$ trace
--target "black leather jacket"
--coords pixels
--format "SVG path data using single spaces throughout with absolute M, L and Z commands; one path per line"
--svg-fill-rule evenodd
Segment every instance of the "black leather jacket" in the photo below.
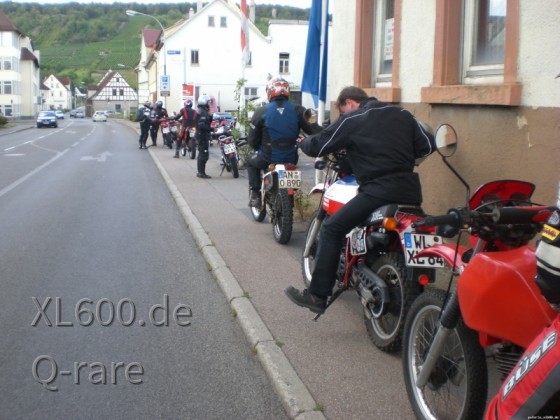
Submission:
M 210 133 L 214 130 L 211 126 L 212 116 L 209 112 L 206 107 L 199 106 L 197 111 L 196 124 L 196 138 L 200 140 L 207 140 L 207 141 L 211 140 L 211 135 Z
M 339 119 L 318 134 L 308 137 L 301 142 L 300 149 L 306 154 L 315 157 L 346 149 L 347 157 L 357 179 L 362 191 L 391 202 L 420 205 L 422 201 L 421 187 L 418 174 L 414 173 L 415 159 L 429 155 L 436 150 L 433 135 L 425 131 L 411 113 L 399 106 L 383 103 L 371 98 L 362 102 L 359 109 L 341 115 Z

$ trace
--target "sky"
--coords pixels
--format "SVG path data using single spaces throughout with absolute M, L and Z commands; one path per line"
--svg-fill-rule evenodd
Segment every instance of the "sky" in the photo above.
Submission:
M 103 4 L 122 3 L 131 3 L 135 2 L 150 3 L 196 3 L 197 0 L 130 0 L 39 0 L 10 0 L 17 3 L 32 3 L 32 2 L 44 4 L 55 4 L 75 2 L 80 3 L 99 3 Z M 290 6 L 302 8 L 310 8 L 312 0 L 255 0 L 255 5 L 270 4 L 276 4 L 286 6 Z M 234 0 L 234 3 L 240 3 L 240 0 Z M 204 3 L 209 0 L 203 0 Z

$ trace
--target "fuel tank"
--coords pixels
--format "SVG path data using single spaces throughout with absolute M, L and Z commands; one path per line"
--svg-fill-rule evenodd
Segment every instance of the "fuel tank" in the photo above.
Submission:
M 327 188 L 323 198 L 323 208 L 329 216 L 335 213 L 350 200 L 358 194 L 358 184 L 354 176 L 349 175 L 338 180 Z

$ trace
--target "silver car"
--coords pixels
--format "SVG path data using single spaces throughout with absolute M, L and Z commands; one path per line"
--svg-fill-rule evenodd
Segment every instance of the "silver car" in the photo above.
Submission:
M 54 111 L 40 111 L 37 117 L 37 128 L 46 127 L 52 127 L 57 128 L 58 126 L 58 120 L 56 115 Z

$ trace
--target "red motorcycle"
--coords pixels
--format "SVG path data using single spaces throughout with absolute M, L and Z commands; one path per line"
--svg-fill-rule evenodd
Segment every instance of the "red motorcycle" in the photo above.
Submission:
M 457 237 L 457 244 L 438 244 L 420 252 L 416 258 L 435 258 L 444 260 L 452 273 L 447 291 L 436 289 L 428 290 L 416 299 L 407 316 L 403 342 L 403 360 L 404 378 L 409 399 L 416 416 L 421 419 L 477 419 L 483 416 L 487 399 L 488 375 L 485 352 L 493 354 L 498 371 L 505 377 L 512 369 L 528 344 L 558 315 L 542 296 L 535 282 L 536 264 L 534 248 L 529 243 L 540 230 L 555 208 L 532 204 L 530 200 L 535 188 L 533 184 L 524 181 L 508 180 L 493 181 L 483 185 L 470 197 L 468 185 L 445 159 L 453 154 L 442 155 L 445 163 L 467 188 L 468 206 L 452 209 L 444 216 L 429 216 L 415 223 L 416 227 L 438 227 L 437 232 L 444 237 Z M 436 132 L 436 143 L 455 150 L 456 132 L 450 125 L 442 125 Z M 470 247 L 460 245 L 461 233 L 468 230 Z M 453 279 L 457 274 L 458 278 L 456 288 L 451 288 Z
M 166 118 L 164 115 L 160 121 L 160 126 L 164 142 L 164 146 L 166 146 L 171 149 L 172 149 L 174 141 L 176 141 L 177 137 L 177 128 L 175 120 Z
M 364 318 L 369 335 L 374 344 L 383 351 L 392 352 L 399 350 L 405 317 L 414 299 L 421 294 L 425 285 L 435 280 L 435 267 L 443 267 L 443 260 L 435 258 L 418 259 L 414 257 L 420 250 L 440 242 L 441 238 L 434 234 L 434 229 L 414 229 L 413 224 L 425 216 L 421 207 L 406 205 L 396 203 L 383 206 L 375 210 L 364 223 L 353 229 L 341 245 L 336 289 L 327 303 L 327 308 L 345 291 L 351 289 L 356 291 L 364 308 Z M 305 245 L 302 255 L 302 272 L 305 285 L 309 287 L 315 263 L 315 258 L 322 224 L 327 218 L 335 213 L 358 193 L 358 185 L 356 179 L 345 170 L 345 157 L 344 153 L 330 155 L 315 162 L 315 169 L 324 171 L 325 182 L 316 185 L 311 192 L 321 194 L 319 208 L 312 217 L 306 236 Z

